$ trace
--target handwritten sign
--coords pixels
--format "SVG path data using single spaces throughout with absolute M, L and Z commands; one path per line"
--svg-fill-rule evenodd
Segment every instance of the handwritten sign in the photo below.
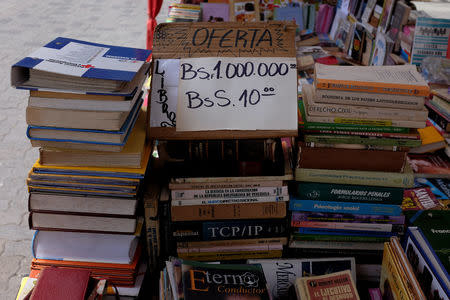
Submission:
M 207 22 L 177 23 L 167 23 L 158 25 L 154 32 L 153 55 L 154 58 L 184 58 L 207 57 L 295 57 L 295 34 L 296 26 L 294 22 L 290 22 L 273 21 L 271 22 L 250 22 L 246 23 L 236 22 L 219 22 L 215 23 Z
M 155 59 L 152 78 L 152 82 L 150 112 L 150 127 L 176 127 L 176 111 L 178 92 L 179 69 L 180 63 L 180 59 Z
M 251 58 L 210 57 L 206 58 L 180 59 L 176 131 L 225 130 L 297 130 L 297 70 L 295 57 L 267 57 Z

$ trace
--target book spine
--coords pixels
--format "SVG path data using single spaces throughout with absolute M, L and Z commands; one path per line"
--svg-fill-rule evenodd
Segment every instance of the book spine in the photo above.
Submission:
M 181 242 L 177 242 L 177 247 L 182 248 L 195 248 L 206 247 L 204 248 L 211 247 L 218 247 L 231 245 L 254 244 L 254 245 L 261 244 L 278 244 L 287 245 L 287 237 L 274 237 L 272 238 L 267 238 L 245 239 L 244 240 L 240 239 L 223 240 L 215 241 L 201 241 Z
M 340 80 L 328 79 L 316 78 L 315 85 L 318 90 L 324 89 L 326 90 L 330 90 L 347 91 L 359 93 L 374 93 L 381 94 L 398 95 L 419 96 L 428 97 L 430 92 L 428 86 L 419 86 L 404 84 L 372 82 L 352 81 Z
M 201 253 L 181 253 L 177 256 L 182 259 L 200 261 L 238 260 L 246 259 L 273 258 L 280 258 L 282 255 L 282 250 L 269 250 L 271 251 L 263 250 L 258 251 L 244 251 L 222 252 L 215 252 L 209 253 L 211 252 Z
M 373 186 L 395 187 L 406 188 L 410 188 L 414 186 L 414 175 L 409 172 L 402 173 L 380 172 L 356 171 L 336 170 L 314 169 L 296 168 L 295 173 L 295 180 L 298 181 L 340 184 L 368 185 Z
M 307 121 L 310 122 L 320 123 L 343 124 L 356 125 L 379 126 L 395 127 L 412 128 L 421 128 L 425 127 L 426 120 L 420 121 L 399 120 L 395 119 L 379 120 L 375 119 L 351 118 L 328 116 L 313 116 L 307 115 Z
M 200 189 L 192 190 L 194 189 L 182 190 L 171 190 L 172 200 L 204 199 L 219 198 L 227 199 L 232 198 L 257 197 L 284 196 L 288 196 L 287 186 L 280 187 L 267 187 L 245 188 L 237 188 L 215 189 Z
M 305 142 L 310 143 L 336 144 L 357 144 L 375 146 L 383 146 L 406 147 L 417 147 L 421 145 L 421 141 L 419 139 L 415 140 L 414 139 L 380 138 L 372 138 L 357 136 L 348 135 L 336 136 L 305 135 Z
M 429 115 L 428 113 L 428 118 L 433 121 L 441 128 L 446 132 L 450 132 L 450 122 L 445 117 L 441 115 L 432 107 L 427 102 L 426 107 L 428 109 Z
M 390 232 L 394 230 L 392 224 L 382 224 L 360 223 L 356 223 L 334 222 L 325 222 L 319 221 L 321 222 L 309 221 L 291 221 L 291 227 L 304 228 L 314 228 L 329 229 L 344 230 L 359 231 L 361 230 L 379 232 Z
M 276 219 L 274 220 L 247 220 L 237 221 L 233 220 L 227 221 L 201 222 L 172 222 L 171 230 L 171 234 L 174 240 L 178 242 L 191 241 L 211 241 L 235 239 L 249 239 L 264 238 L 279 237 L 287 234 L 288 230 L 286 219 Z
M 401 214 L 401 205 L 378 204 L 364 203 L 347 202 L 325 201 L 307 200 L 291 199 L 289 203 L 289 209 L 292 211 L 309 211 L 314 212 L 337 213 L 369 214 L 384 215 L 393 216 Z
M 418 134 L 404 133 L 377 132 L 363 131 L 354 131 L 350 130 L 350 131 L 339 130 L 317 129 L 303 129 L 303 133 L 318 134 L 332 134 L 339 135 L 358 136 L 362 136 L 372 138 L 370 137 L 390 138 L 395 139 L 399 138 L 400 139 L 420 140 L 420 136 Z M 409 128 L 408 131 L 409 133 Z
M 394 235 L 393 233 L 381 232 L 370 231 L 366 231 L 360 230 L 361 231 L 345 230 L 338 229 L 312 228 L 305 228 L 301 227 L 303 228 L 295 228 L 294 232 L 296 232 L 302 234 L 306 234 L 329 235 L 338 235 L 359 236 L 363 236 L 386 237 L 390 237 Z
M 227 189 L 250 188 L 273 187 L 282 187 L 283 183 L 280 179 L 275 181 L 261 181 L 245 182 L 215 183 L 214 182 L 208 183 L 207 182 L 203 183 L 169 183 L 169 189 L 174 190 L 187 190 L 218 189 Z
M 370 242 L 377 243 L 389 241 L 389 237 L 360 236 L 340 235 L 317 235 L 311 234 L 295 233 L 295 231 L 292 235 L 292 240 L 307 241 L 327 241 L 350 242 Z
M 236 245 L 225 245 L 217 246 L 199 247 L 185 248 L 181 247 L 177 247 L 177 254 L 184 253 L 208 253 L 206 252 L 215 253 L 219 253 L 237 251 L 243 252 L 248 251 L 265 251 L 278 250 L 282 250 L 282 243 L 273 244 L 269 243 L 270 244 L 254 244 L 242 245 L 244 244 Z
M 315 101 L 319 103 L 329 103 L 345 105 L 353 105 L 375 107 L 395 108 L 396 109 L 422 110 L 425 102 L 425 97 L 406 95 L 383 94 L 377 93 L 357 92 L 333 90 L 316 89 Z
M 343 132 L 340 134 L 346 134 L 345 132 L 359 132 L 382 133 L 410 133 L 410 128 L 386 126 L 361 125 L 349 124 L 325 123 L 317 122 L 313 122 L 307 121 L 307 119 L 303 101 L 300 97 L 298 100 L 299 120 L 299 127 L 303 129 L 308 131 L 312 130 L 333 131 L 338 131 Z
M 397 259 L 395 257 L 390 248 L 389 243 L 385 243 L 383 254 L 382 267 L 380 282 L 380 289 L 384 298 L 389 294 L 387 293 L 393 294 L 395 300 L 396 299 L 405 300 L 409 299 L 407 290 L 402 281 L 402 275 L 398 265 Z M 385 290 L 389 285 L 389 292 Z
M 235 219 L 249 219 L 272 218 L 284 218 L 286 215 L 286 202 L 268 202 L 264 203 L 253 203 L 231 204 L 202 205 L 186 206 L 172 206 L 171 211 L 172 221 L 193 221 L 212 220 Z
M 292 212 L 292 222 L 309 221 L 339 222 L 358 223 L 358 224 L 365 223 L 383 224 L 404 225 L 405 223 L 405 216 L 403 215 L 396 216 L 374 215 L 352 214 L 330 213 L 299 212 Z
M 354 242 L 332 241 L 302 241 L 292 240 L 289 244 L 289 248 L 303 248 L 312 249 L 316 248 L 325 249 L 344 249 L 365 250 L 383 250 L 383 243 L 359 242 Z
M 284 202 L 289 201 L 289 196 L 271 196 L 267 197 L 254 197 L 238 198 L 234 198 L 226 199 L 228 198 L 210 199 L 199 199 L 177 200 L 172 200 L 172 206 L 186 206 L 209 205 L 229 204 L 248 203 L 254 203 L 277 202 Z
M 352 185 L 324 184 L 318 183 L 299 183 L 297 186 L 296 195 L 298 198 L 305 199 L 328 201 L 359 202 L 364 203 L 376 203 L 401 205 L 403 197 L 404 189 L 400 188 L 364 186 Z
M 435 97 L 433 99 L 428 101 L 429 106 L 433 108 L 442 115 L 445 119 L 449 120 L 450 118 L 450 107 L 446 107 L 449 105 L 445 100 L 441 100 Z

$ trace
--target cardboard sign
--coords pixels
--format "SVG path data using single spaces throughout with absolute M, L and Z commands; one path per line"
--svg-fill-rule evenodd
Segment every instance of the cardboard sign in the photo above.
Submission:
M 181 59 L 179 76 L 177 115 L 177 131 L 222 130 L 295 130 L 297 126 L 297 82 L 297 76 L 296 59 L 284 57 L 278 58 L 227 58 L 210 57 L 208 58 L 199 58 Z
M 152 86 L 150 96 L 150 127 L 176 127 L 176 110 L 178 94 L 178 83 L 180 60 L 178 59 L 156 59 L 153 65 Z
M 296 25 L 292 22 L 287 22 L 275 21 L 273 22 L 257 22 L 245 23 L 231 22 L 223 23 L 219 22 L 215 23 L 207 22 L 177 23 L 169 23 L 159 24 L 155 30 L 153 48 L 153 58 L 224 57 L 295 57 L 295 35 Z
M 154 63 L 150 105 L 150 137 L 163 139 L 199 139 L 258 138 L 292 136 L 297 136 L 297 93 L 295 35 L 296 25 L 292 22 L 273 21 L 244 23 L 232 22 L 223 23 L 219 22 L 168 23 L 157 25 L 154 36 L 153 57 Z M 175 75 L 179 81 L 174 85 Z M 176 63 L 180 65 L 176 71 Z

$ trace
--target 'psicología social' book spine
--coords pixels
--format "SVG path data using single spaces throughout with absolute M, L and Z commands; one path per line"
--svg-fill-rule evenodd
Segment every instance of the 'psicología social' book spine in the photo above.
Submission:
M 365 214 L 388 215 L 401 215 L 401 205 L 377 204 L 364 203 L 348 202 L 328 201 L 312 200 L 291 199 L 289 203 L 289 209 L 293 211 L 306 211 L 321 212 L 342 213 Z

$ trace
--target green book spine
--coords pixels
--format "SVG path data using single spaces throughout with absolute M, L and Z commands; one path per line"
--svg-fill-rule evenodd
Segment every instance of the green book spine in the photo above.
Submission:
M 331 201 L 354 202 L 363 203 L 388 204 L 401 205 L 403 198 L 404 188 L 386 187 L 378 187 L 363 185 L 333 184 L 309 182 L 302 182 L 297 184 L 296 196 L 301 199 Z
M 383 138 L 366 138 L 358 136 L 340 135 L 305 135 L 305 142 L 309 142 L 329 144 L 356 144 L 378 146 L 388 146 L 411 147 L 416 147 L 421 146 L 421 140 L 405 139 Z
M 402 173 L 385 172 L 342 170 L 312 169 L 300 168 L 295 168 L 295 180 L 298 181 L 313 182 L 322 183 L 343 184 L 365 185 L 374 186 L 389 187 L 410 188 L 414 186 L 414 174 L 409 170 Z
M 352 236 L 330 235 L 325 235 L 309 234 L 293 233 L 291 236 L 293 240 L 306 241 L 331 241 L 354 242 L 372 242 L 376 243 L 385 242 L 389 241 L 389 238 L 383 237 L 358 236 Z
M 302 98 L 300 99 L 298 101 L 298 106 L 300 113 L 300 120 L 299 128 L 306 130 L 321 130 L 330 131 L 337 130 L 342 131 L 365 132 L 393 133 L 410 133 L 410 128 L 397 127 L 385 126 L 357 125 L 353 124 L 345 124 L 325 123 L 311 122 L 307 122 L 305 116 L 306 116 Z

